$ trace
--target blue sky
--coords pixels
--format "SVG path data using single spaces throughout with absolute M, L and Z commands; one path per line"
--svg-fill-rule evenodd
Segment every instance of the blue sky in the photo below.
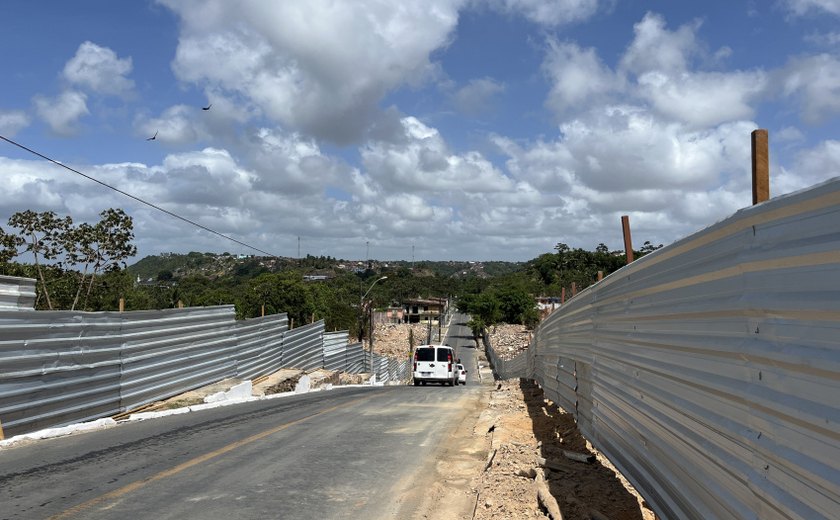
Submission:
M 840 174 L 840 0 L 707 1 L 701 2 L 590 0 L 428 0 L 421 2 L 232 2 L 209 0 L 35 2 L 10 0 L 0 3 L 0 69 L 5 80 L 0 95 L 0 133 L 110 184 L 247 243 L 279 255 L 296 256 L 299 236 L 302 253 L 362 259 L 368 242 L 373 258 L 410 259 L 412 246 L 418 259 L 527 260 L 550 251 L 557 242 L 592 249 L 600 242 L 621 250 L 620 215 L 630 215 L 634 241 L 668 244 L 729 215 L 750 202 L 749 131 L 764 127 L 770 131 L 772 197 L 806 188 Z M 134 219 L 139 256 L 172 251 L 248 252 L 0 142 L 0 169 L 6 188 L 0 195 L 0 227 L 16 210 L 50 210 L 92 222 L 106 207 L 123 207 Z

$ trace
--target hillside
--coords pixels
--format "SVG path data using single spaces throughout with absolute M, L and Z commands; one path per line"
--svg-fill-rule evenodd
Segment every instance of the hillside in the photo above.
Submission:
M 396 269 L 411 269 L 413 263 L 406 261 L 373 261 L 368 262 L 309 256 L 302 259 L 282 258 L 191 252 L 187 254 L 168 253 L 147 256 L 127 268 L 128 272 L 144 281 L 167 280 L 197 275 L 212 278 L 231 276 L 242 278 L 249 278 L 263 272 L 276 272 L 288 269 L 301 269 L 305 271 L 320 274 L 337 274 L 343 272 L 362 272 L 368 269 L 378 272 Z M 464 278 L 472 277 L 487 278 L 502 276 L 522 270 L 525 264 L 517 262 L 420 261 L 415 263 L 412 272 L 415 276 L 432 276 Z

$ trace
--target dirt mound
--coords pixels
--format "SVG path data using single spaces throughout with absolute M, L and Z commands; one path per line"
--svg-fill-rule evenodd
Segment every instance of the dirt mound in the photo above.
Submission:
M 653 512 L 642 506 L 642 499 L 631 486 L 615 469 L 578 431 L 573 416 L 544 398 L 542 390 L 535 383 L 523 380 L 507 380 L 499 383 L 491 393 L 488 408 L 482 414 L 475 426 L 475 433 L 490 438 L 487 468 L 476 481 L 477 492 L 474 519 L 524 518 L 548 518 L 546 512 L 556 506 L 564 520 L 587 520 L 591 518 L 609 518 L 613 520 L 654 520 Z
M 294 391 L 297 384 L 303 374 L 301 373 L 282 380 L 267 387 L 264 392 L 264 395 L 269 395 L 287 392 Z

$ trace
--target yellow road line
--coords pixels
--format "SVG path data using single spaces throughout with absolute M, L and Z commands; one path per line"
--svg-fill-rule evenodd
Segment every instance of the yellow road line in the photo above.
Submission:
M 68 518 L 90 508 L 107 501 L 119 498 L 155 482 L 175 475 L 185 470 L 220 456 L 231 451 L 259 440 L 297 424 L 344 407 L 352 405 L 367 398 L 364 397 L 325 409 L 315 414 L 280 425 L 227 445 L 211 452 L 202 455 L 146 478 L 132 483 L 115 490 L 92 499 L 50 517 L 49 520 L 58 520 Z

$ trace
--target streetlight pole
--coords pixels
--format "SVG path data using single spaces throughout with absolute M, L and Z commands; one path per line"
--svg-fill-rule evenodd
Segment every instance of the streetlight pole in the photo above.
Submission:
M 373 368 L 373 321 L 372 308 L 369 308 L 370 316 L 369 344 L 370 360 L 370 370 L 372 374 L 374 373 Z M 360 299 L 360 308 L 363 312 L 363 319 L 364 317 L 364 301 L 367 296 L 375 285 L 379 282 L 384 280 L 388 278 L 387 276 L 382 276 L 373 282 L 368 289 Z

